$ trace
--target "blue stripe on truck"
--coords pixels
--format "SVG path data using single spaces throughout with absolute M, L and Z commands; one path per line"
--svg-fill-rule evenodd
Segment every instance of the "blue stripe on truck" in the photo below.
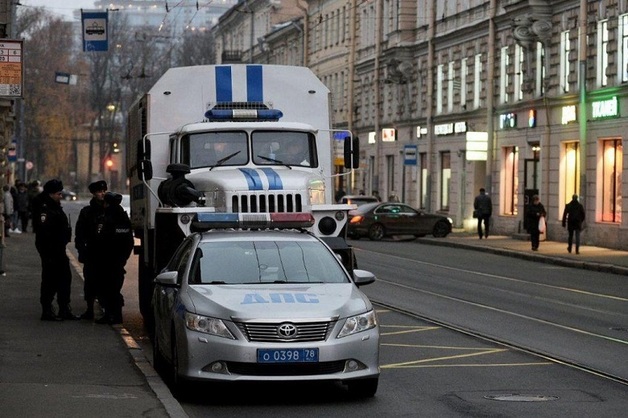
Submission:
M 231 67 L 227 66 L 220 66 L 215 69 L 216 102 L 233 102 L 232 76 Z
M 259 173 L 255 169 L 245 168 L 238 169 L 242 172 L 248 184 L 249 190 L 263 190 L 263 187 Z
M 261 65 L 249 65 L 246 67 L 247 79 L 247 102 L 263 102 L 263 85 L 262 74 L 263 70 Z
M 261 168 L 261 169 L 265 174 L 268 180 L 269 184 L 269 190 L 281 190 L 283 189 L 283 185 L 281 179 L 281 178 L 274 169 L 270 168 Z

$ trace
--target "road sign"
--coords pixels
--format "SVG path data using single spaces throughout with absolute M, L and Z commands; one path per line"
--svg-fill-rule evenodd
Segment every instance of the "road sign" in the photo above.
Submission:
M 404 148 L 404 165 L 415 166 L 417 165 L 417 146 L 415 145 L 405 145 Z

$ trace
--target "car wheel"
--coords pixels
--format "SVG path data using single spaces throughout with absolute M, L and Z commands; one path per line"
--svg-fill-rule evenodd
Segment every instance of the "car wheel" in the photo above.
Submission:
M 446 221 L 438 221 L 434 227 L 433 232 L 433 236 L 437 238 L 441 238 L 445 237 L 449 234 L 450 230 L 450 228 Z
M 187 380 L 179 375 L 179 367 L 178 350 L 176 340 L 174 327 L 173 326 L 172 334 L 171 351 L 172 355 L 170 367 L 170 375 L 171 391 L 173 395 L 179 400 L 183 400 L 189 395 L 188 388 L 188 384 Z
M 377 391 L 378 383 L 378 378 L 369 378 L 367 379 L 358 379 L 347 382 L 348 390 L 351 396 L 359 398 L 364 398 L 373 397 Z
M 385 229 L 383 225 L 378 223 L 372 225 L 371 226 L 368 231 L 368 235 L 370 240 L 377 241 L 381 240 L 385 235 Z
M 153 367 L 157 373 L 161 375 L 167 371 L 167 361 L 161 352 L 161 350 L 157 335 L 157 331 L 155 328 L 154 333 L 152 340 L 153 358 Z

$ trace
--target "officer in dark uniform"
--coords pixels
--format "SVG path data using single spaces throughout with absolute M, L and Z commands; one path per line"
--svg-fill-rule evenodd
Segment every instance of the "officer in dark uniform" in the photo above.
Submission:
M 99 265 L 102 272 L 98 289 L 99 300 L 106 314 L 95 322 L 103 324 L 122 324 L 122 308 L 124 301 L 121 292 L 126 272 L 124 268 L 133 248 L 134 242 L 131 223 L 126 212 L 121 205 L 122 196 L 116 193 L 106 192 L 104 198 L 105 203 L 104 222 L 101 231 L 98 235 L 98 246 L 101 250 L 100 252 L 102 259 Z
M 34 207 L 33 217 L 36 234 L 36 248 L 41 258 L 42 268 L 42 276 L 40 300 L 43 309 L 41 320 L 54 321 L 66 319 L 80 319 L 73 314 L 70 305 L 71 281 L 72 277 L 68 257 L 66 253 L 66 244 L 71 241 L 71 228 L 68 219 L 61 206 L 63 184 L 60 180 L 54 179 L 45 183 L 43 192 L 36 197 L 37 201 Z M 57 317 L 52 305 L 56 293 L 59 310 Z
M 83 265 L 84 287 L 84 298 L 87 305 L 87 310 L 81 315 L 81 319 L 94 319 L 94 302 L 98 296 L 96 284 L 98 283 L 103 259 L 102 254 L 94 251 L 95 241 L 104 224 L 104 197 L 107 190 L 107 184 L 103 179 L 92 183 L 87 187 L 93 196 L 88 205 L 82 208 L 76 223 L 75 238 L 75 246 L 78 252 L 78 259 Z

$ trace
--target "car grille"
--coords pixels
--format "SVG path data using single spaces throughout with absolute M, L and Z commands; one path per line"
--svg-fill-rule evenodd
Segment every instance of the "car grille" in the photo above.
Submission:
M 280 335 L 278 331 L 279 326 L 287 322 L 277 323 L 245 323 L 241 322 L 236 324 L 250 342 L 307 342 L 326 341 L 332 322 L 295 323 L 291 323 L 296 327 L 296 332 L 294 336 L 290 338 Z
M 317 375 L 323 375 L 337 373 L 341 373 L 344 369 L 345 365 L 345 361 L 341 360 L 340 361 L 311 363 L 270 364 L 245 363 L 237 362 L 227 362 L 227 367 L 230 373 L 241 375 L 256 376 L 294 376 Z
M 303 212 L 303 200 L 301 194 L 270 194 L 266 195 L 262 194 L 244 194 L 242 195 L 235 195 L 231 197 L 232 212 L 237 213 L 255 213 L 278 212 Z

